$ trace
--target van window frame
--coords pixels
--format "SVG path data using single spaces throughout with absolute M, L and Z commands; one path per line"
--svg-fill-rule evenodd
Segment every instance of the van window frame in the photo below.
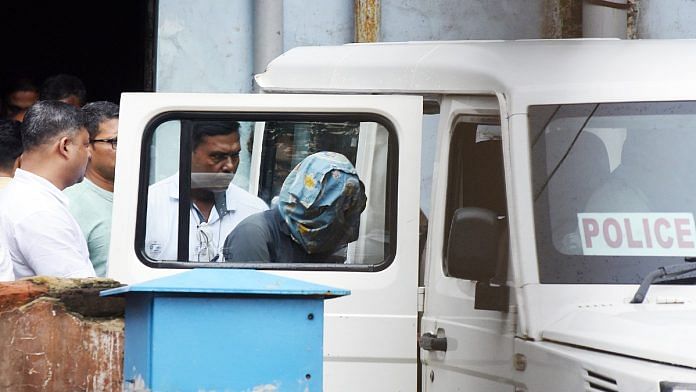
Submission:
M 471 181 L 470 175 L 473 169 L 468 168 L 460 173 L 455 173 L 457 169 L 454 165 L 454 153 L 462 154 L 456 150 L 454 143 L 455 139 L 463 137 L 463 134 L 468 130 L 464 129 L 458 130 L 460 126 L 474 125 L 474 138 L 476 138 L 477 129 L 479 125 L 501 127 L 502 132 L 502 120 L 500 115 L 484 114 L 462 114 L 457 116 L 451 124 L 449 132 L 448 161 L 445 196 L 445 202 L 443 236 L 442 246 L 441 267 L 444 275 L 453 278 L 466 280 L 470 279 L 451 272 L 450 265 L 447 255 L 449 243 L 449 237 L 451 226 L 455 211 L 459 208 L 468 206 L 457 206 L 455 199 L 458 193 L 451 189 L 454 181 L 462 181 L 466 183 Z M 503 203 L 504 211 L 495 211 L 500 217 L 509 218 L 509 212 L 507 208 L 507 185 L 505 182 L 503 148 L 501 143 L 500 150 L 500 163 L 502 171 L 499 179 L 503 182 L 501 198 Z M 506 240 L 508 248 L 509 246 L 509 236 Z M 505 231 L 509 231 L 509 227 L 505 227 Z M 478 143 L 474 140 L 473 147 Z M 477 205 L 472 207 L 477 207 L 486 208 Z M 494 263 L 498 260 L 490 260 Z M 502 144 L 502 133 L 500 138 Z
M 399 145 L 398 134 L 394 125 L 387 117 L 372 112 L 297 112 L 231 111 L 227 112 L 215 111 L 186 111 L 166 111 L 151 118 L 145 126 L 141 141 L 140 167 L 138 188 L 137 213 L 134 244 L 134 252 L 139 261 L 149 268 L 189 269 L 196 268 L 225 268 L 271 270 L 377 272 L 384 270 L 391 266 L 396 257 L 398 232 L 397 221 L 399 162 Z M 148 189 L 150 185 L 150 148 L 156 128 L 167 121 L 184 120 L 230 120 L 242 122 L 277 121 L 313 121 L 340 122 L 353 121 L 378 123 L 386 129 L 389 135 L 388 141 L 385 206 L 386 226 L 388 230 L 389 242 L 385 259 L 381 263 L 365 265 L 358 264 L 306 263 L 289 263 L 205 262 L 183 261 L 158 261 L 150 258 L 145 252 L 145 246 Z M 180 140 L 180 156 L 179 171 L 182 166 L 190 168 L 190 160 L 181 159 L 183 144 Z M 181 241 L 181 226 L 178 237 Z

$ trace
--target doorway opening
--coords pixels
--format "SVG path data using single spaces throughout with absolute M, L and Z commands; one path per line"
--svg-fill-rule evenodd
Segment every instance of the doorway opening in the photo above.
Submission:
M 61 73 L 75 75 L 84 82 L 87 92 L 87 102 L 105 100 L 118 103 L 122 92 L 153 91 L 156 17 L 157 0 L 141 0 L 97 1 L 75 0 L 68 2 L 49 2 L 34 0 L 20 1 L 0 4 L 0 31 L 3 37 L 2 48 L 4 54 L 0 63 L 0 87 L 4 93 L 9 84 L 19 78 L 30 78 L 39 89 L 47 77 Z

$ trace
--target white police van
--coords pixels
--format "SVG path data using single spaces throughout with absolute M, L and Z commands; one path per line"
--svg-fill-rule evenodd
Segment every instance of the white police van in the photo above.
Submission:
M 276 274 L 351 290 L 351 295 L 326 302 L 324 389 L 328 391 L 696 391 L 696 277 L 691 259 L 696 253 L 696 169 L 696 41 L 559 40 L 555 41 L 421 42 L 295 48 L 277 58 L 255 79 L 263 94 L 191 94 L 135 93 L 122 95 L 109 276 L 129 284 L 193 268 L 258 268 Z M 362 216 L 359 239 L 342 250 L 342 263 L 302 264 L 211 262 L 189 259 L 189 246 L 203 246 L 188 232 L 189 218 L 179 219 L 175 244 L 146 243 L 148 225 L 157 225 L 158 217 L 147 217 L 148 186 L 177 173 L 184 184 L 191 169 L 190 123 L 203 119 L 235 120 L 241 124 L 243 156 L 233 182 L 270 204 L 291 167 L 311 152 L 340 151 L 354 163 L 366 187 L 368 205 Z M 176 247 L 178 257 L 162 260 L 152 256 L 164 246 Z M 190 200 L 189 187 L 180 186 L 179 200 Z M 208 233 L 220 247 L 227 233 Z

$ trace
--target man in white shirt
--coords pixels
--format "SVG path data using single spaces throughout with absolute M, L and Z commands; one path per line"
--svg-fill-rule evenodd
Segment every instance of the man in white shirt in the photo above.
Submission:
M 191 192 L 191 207 L 189 211 L 189 250 L 188 261 L 199 262 L 222 262 L 222 247 L 227 236 L 238 223 L 248 216 L 269 209 L 261 199 L 230 183 L 238 167 L 241 148 L 239 132 L 239 123 L 235 121 L 209 121 L 197 120 L 192 123 Z M 148 193 L 148 201 L 145 246 L 145 253 L 154 260 L 176 261 L 178 249 L 179 173 L 150 186 Z
M 20 129 L 20 123 L 12 120 L 0 120 L 0 195 L 2 192 L 3 188 L 7 186 L 14 175 L 15 170 L 18 168 L 21 154 L 22 154 L 22 143 Z M 14 280 L 14 276 L 12 264 L 8 248 L 4 243 L 2 236 L 0 236 L 0 281 L 10 281 Z
M 80 109 L 58 101 L 41 101 L 28 110 L 21 128 L 24 149 L 21 168 L 16 170 L 15 176 L 0 196 L 0 234 L 10 253 L 16 278 L 38 275 L 46 275 L 66 278 L 93 277 L 95 273 L 89 258 L 86 242 L 78 224 L 67 209 L 68 201 L 62 190 L 82 180 L 91 155 L 89 135 L 84 125 L 84 118 Z

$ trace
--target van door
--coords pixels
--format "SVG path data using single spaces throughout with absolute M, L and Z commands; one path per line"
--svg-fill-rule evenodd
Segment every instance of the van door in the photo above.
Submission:
M 514 330 L 512 300 L 507 287 L 508 247 L 508 218 L 505 189 L 504 150 L 504 124 L 497 97 L 450 97 L 443 99 L 439 129 L 437 166 L 428 236 L 425 284 L 425 303 L 420 332 L 421 359 L 423 366 L 423 390 L 432 391 L 511 391 L 511 365 Z
M 415 390 L 417 374 L 417 286 L 420 150 L 422 111 L 422 98 L 410 96 L 255 95 L 131 93 L 122 95 L 117 159 L 113 223 L 108 276 L 125 283 L 135 283 L 194 268 L 257 268 L 275 274 L 350 290 L 352 295 L 327 301 L 325 305 L 324 368 L 324 390 Z M 246 209 L 275 208 L 279 190 L 288 174 L 299 161 L 317 151 L 330 151 L 342 154 L 356 167 L 367 196 L 367 206 L 361 216 L 357 240 L 344 247 L 337 247 L 326 260 L 307 262 L 261 263 L 226 259 L 225 239 L 236 224 L 224 220 Z M 220 125 L 238 128 L 236 140 L 240 148 L 206 155 L 213 163 L 238 161 L 232 183 L 214 191 L 213 185 L 202 185 L 197 170 L 201 149 L 217 136 L 212 129 Z M 207 217 L 198 209 L 196 188 L 210 193 L 212 206 Z

